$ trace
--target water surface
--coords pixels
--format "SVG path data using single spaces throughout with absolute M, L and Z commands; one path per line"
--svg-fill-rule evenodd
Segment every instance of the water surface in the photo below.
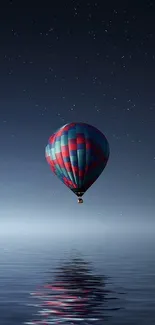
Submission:
M 152 235 L 147 234 L 145 235 L 115 235 L 111 233 L 105 236 L 91 236 L 73 237 L 52 237 L 44 235 L 38 235 L 26 237 L 20 236 L 1 237 L 0 242 L 0 324 L 5 325 L 17 325 L 31 320 L 33 315 L 36 311 L 35 307 L 27 305 L 33 303 L 29 293 L 35 291 L 37 287 L 43 284 L 47 278 L 47 271 L 55 269 L 57 265 L 61 262 L 70 258 L 74 249 L 78 250 L 86 260 L 91 262 L 95 273 L 107 276 L 107 289 L 113 292 L 111 297 L 118 299 L 110 299 L 107 303 L 105 315 L 110 317 L 105 318 L 105 324 L 124 324 L 129 325 L 133 324 L 150 325 L 155 325 L 155 240 Z

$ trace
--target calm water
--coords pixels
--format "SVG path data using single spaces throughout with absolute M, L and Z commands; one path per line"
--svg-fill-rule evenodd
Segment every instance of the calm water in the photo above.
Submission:
M 46 280 L 48 270 L 52 269 L 53 271 L 60 261 L 69 259 L 72 253 L 72 248 L 77 249 L 87 261 L 91 261 L 95 272 L 108 277 L 107 284 L 107 289 L 114 291 L 112 296 L 119 299 L 110 299 L 107 303 L 107 311 L 104 313 L 110 317 L 103 323 L 112 325 L 119 324 L 132 325 L 130 324 L 155 325 L 155 240 L 152 235 L 132 235 L 124 236 L 110 234 L 103 238 L 94 237 L 84 238 L 60 238 L 34 237 L 16 237 L 8 238 L 4 237 L 0 239 L 0 324 L 5 325 L 17 325 L 32 319 L 32 316 L 36 311 L 35 307 L 26 305 L 32 303 L 32 298 L 30 298 L 30 292 L 35 291 L 37 286 L 43 284 Z M 120 310 L 111 310 L 116 308 L 120 308 Z

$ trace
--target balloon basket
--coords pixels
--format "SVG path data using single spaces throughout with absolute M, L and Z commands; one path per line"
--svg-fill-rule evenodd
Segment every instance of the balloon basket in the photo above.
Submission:
M 83 199 L 82 198 L 78 198 L 78 202 L 79 204 L 83 203 Z

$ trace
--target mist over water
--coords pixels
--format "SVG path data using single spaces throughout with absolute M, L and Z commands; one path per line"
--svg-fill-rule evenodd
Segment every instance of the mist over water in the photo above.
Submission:
M 118 299 L 112 299 L 108 301 L 109 312 L 106 313 L 111 317 L 106 319 L 104 323 L 111 324 L 146 324 L 155 325 L 155 301 L 154 297 L 155 289 L 155 237 L 150 226 L 146 229 L 133 227 L 111 227 L 107 225 L 101 227 L 101 222 L 97 223 L 95 229 L 95 222 L 87 230 L 86 222 L 78 226 L 75 224 L 66 225 L 66 227 L 59 222 L 54 225 L 46 223 L 42 225 L 35 226 L 34 222 L 28 223 L 15 223 L 7 230 L 7 222 L 1 226 L 0 247 L 0 324 L 7 325 L 17 325 L 32 319 L 32 315 L 36 312 L 35 308 L 27 305 L 32 303 L 29 293 L 35 291 L 38 286 L 42 285 L 46 281 L 47 271 L 55 269 L 61 262 L 69 259 L 75 251 L 79 252 L 86 260 L 92 262 L 92 267 L 96 273 L 107 277 L 107 289 L 111 290 Z M 120 308 L 120 310 L 110 310 Z
M 134 235 L 134 237 L 140 236 L 141 238 L 143 232 L 144 237 L 146 237 L 150 234 L 155 234 L 155 222 L 147 221 L 142 219 L 138 220 L 138 218 L 125 218 L 122 216 L 115 218 L 115 214 L 112 218 L 107 218 L 99 213 L 95 217 L 90 214 L 89 216 L 81 213 L 77 214 L 76 211 L 71 211 L 71 213 L 68 211 L 65 216 L 65 211 L 62 215 L 60 214 L 53 214 L 52 212 L 44 215 L 33 216 L 31 211 L 29 215 L 27 211 L 22 217 L 18 211 L 17 217 L 9 216 L 1 218 L 0 225 L 0 236 L 3 237 L 7 236 L 9 241 L 10 237 L 41 236 L 50 236 L 58 238 L 63 238 L 67 236 L 68 238 L 75 237 L 75 236 L 79 238 L 83 235 L 90 236 L 88 235 L 97 236 L 99 235 L 102 238 L 108 237 L 112 235 L 112 237 L 117 238 L 121 235 L 121 239 L 124 235 L 126 237 Z

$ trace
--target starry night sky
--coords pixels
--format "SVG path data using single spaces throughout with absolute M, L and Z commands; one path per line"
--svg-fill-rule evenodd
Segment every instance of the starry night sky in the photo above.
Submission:
M 1 208 L 1 225 L 7 223 L 10 229 L 20 221 L 31 228 L 31 224 L 36 225 L 60 222 L 61 232 L 68 223 L 86 226 L 111 224 L 119 227 L 123 224 L 140 227 L 144 224 L 151 225 L 154 220 L 155 208 L 154 198 L 155 194 L 155 5 L 153 1 L 106 1 L 101 0 L 59 1 L 6 1 L 1 1 L 0 16 L 0 121 L 1 125 L 0 132 L 1 154 L 0 162 L 1 174 L 0 200 Z M 109 142 L 111 151 L 109 162 L 104 172 L 84 196 L 84 204 L 79 206 L 76 197 L 51 173 L 44 156 L 44 152 L 49 136 L 57 129 L 66 123 L 76 121 L 92 124 L 101 130 L 106 136 Z

